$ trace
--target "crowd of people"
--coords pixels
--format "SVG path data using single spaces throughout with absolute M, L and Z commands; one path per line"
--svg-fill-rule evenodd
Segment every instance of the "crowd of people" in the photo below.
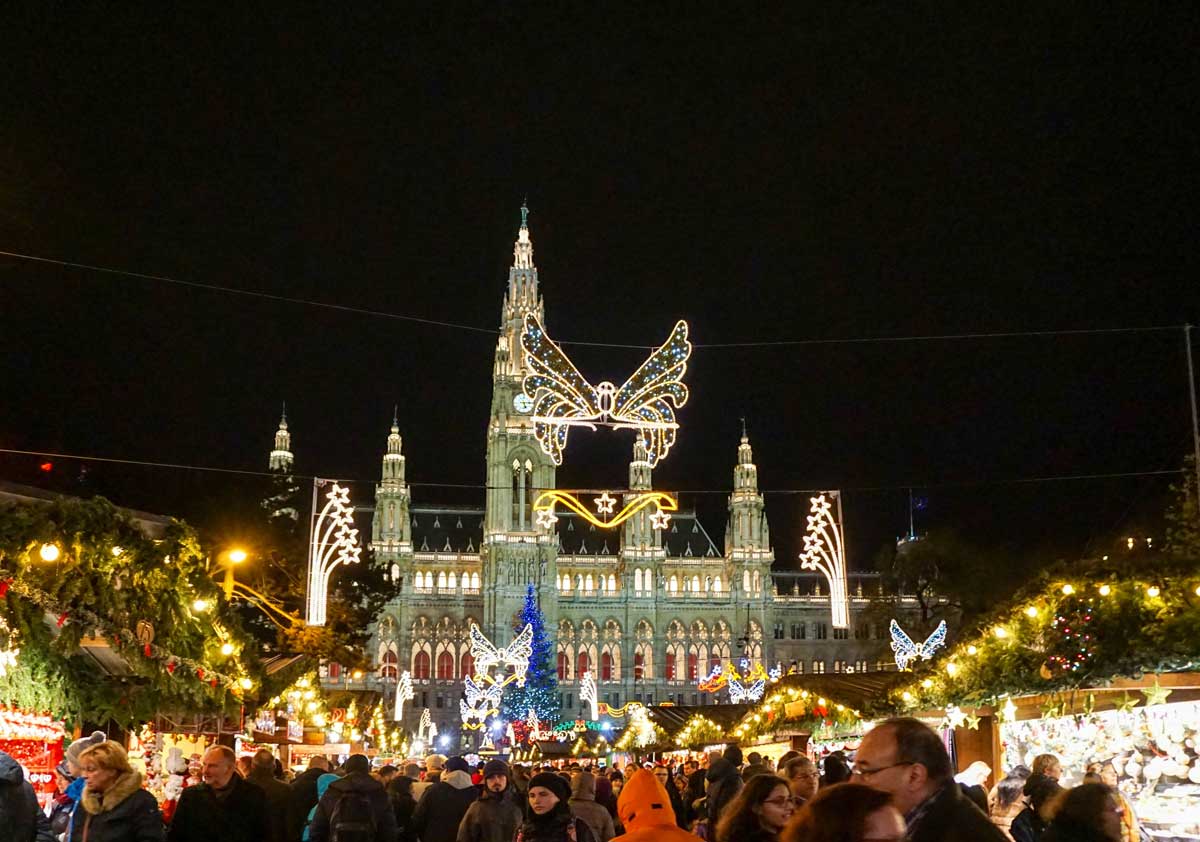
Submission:
M 15 842 L 670 842 L 1142 842 L 1139 827 L 1109 768 L 1089 769 L 1084 784 L 1067 790 L 1058 785 L 1062 767 L 1053 755 L 1038 756 L 1031 769 L 1016 767 L 988 793 L 980 786 L 990 772 L 986 766 L 956 777 L 940 735 L 916 719 L 898 718 L 881 722 L 864 737 L 851 762 L 839 752 L 825 757 L 820 770 L 809 757 L 791 751 L 775 762 L 731 746 L 700 761 L 607 768 L 573 763 L 565 768 L 512 766 L 497 758 L 473 767 L 463 758 L 432 755 L 419 763 L 373 769 L 366 755 L 350 755 L 338 769 L 318 755 L 290 782 L 269 750 L 239 760 L 227 746 L 212 746 L 202 758 L 202 782 L 184 790 L 172 814 L 165 819 L 120 745 L 97 734 L 71 743 L 59 772 L 69 782 L 46 815 L 14 760 L 0 751 L 0 825 Z

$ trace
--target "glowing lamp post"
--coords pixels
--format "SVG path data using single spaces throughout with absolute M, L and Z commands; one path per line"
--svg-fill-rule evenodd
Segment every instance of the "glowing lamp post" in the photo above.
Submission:
M 328 502 L 317 517 L 313 529 L 309 555 L 306 618 L 307 625 L 320 626 L 326 624 L 328 587 L 330 576 L 334 569 L 341 564 L 358 563 L 361 550 L 357 537 L 358 532 L 353 525 L 353 510 L 349 501 L 349 489 L 342 487 L 335 482 L 326 497 Z M 318 485 L 324 481 L 317 480 Z

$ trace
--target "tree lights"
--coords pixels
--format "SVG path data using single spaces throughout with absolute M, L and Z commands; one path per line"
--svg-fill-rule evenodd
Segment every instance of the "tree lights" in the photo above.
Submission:
M 521 338 L 527 367 L 532 371 L 523 380 L 524 393 L 531 399 L 535 437 L 556 465 L 561 464 L 569 427 L 583 426 L 594 430 L 600 423 L 620 429 L 636 429 L 646 448 L 647 460 L 652 467 L 668 453 L 675 440 L 678 427 L 674 412 L 688 400 L 688 389 L 682 382 L 692 348 L 686 322 L 678 321 L 667 340 L 619 388 L 607 380 L 593 387 L 580 373 L 558 345 L 549 338 L 535 314 L 526 313 Z
M 329 580 L 332 571 L 341 564 L 358 563 L 361 550 L 353 520 L 353 509 L 349 501 L 349 490 L 334 482 L 330 491 L 326 496 L 328 502 L 317 517 L 313 530 L 313 536 L 309 555 L 306 623 L 311 626 L 325 625 Z M 315 480 L 319 485 L 323 480 Z
M 836 523 L 831 514 L 831 503 L 828 496 L 836 498 L 840 507 L 840 492 L 832 491 L 810 498 L 810 514 L 807 518 L 807 533 L 804 538 L 804 551 L 800 556 L 802 568 L 816 570 L 825 575 L 830 588 L 832 623 L 835 628 L 849 628 L 849 604 L 847 578 L 844 556 L 844 540 L 840 515 Z

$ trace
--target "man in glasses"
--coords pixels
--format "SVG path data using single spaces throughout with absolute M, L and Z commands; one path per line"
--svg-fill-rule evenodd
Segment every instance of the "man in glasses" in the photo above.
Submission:
M 819 772 L 814 763 L 807 756 L 798 756 L 789 760 L 782 768 L 783 776 L 788 782 L 793 796 L 798 806 L 803 804 L 812 798 L 817 792 L 819 780 Z
M 894 805 L 904 814 L 907 827 L 905 839 L 909 842 L 1005 842 L 1006 838 L 977 807 L 966 798 L 954 781 L 950 760 L 940 737 L 930 728 L 914 718 L 894 718 L 882 722 L 864 737 L 852 767 L 854 780 L 891 793 Z

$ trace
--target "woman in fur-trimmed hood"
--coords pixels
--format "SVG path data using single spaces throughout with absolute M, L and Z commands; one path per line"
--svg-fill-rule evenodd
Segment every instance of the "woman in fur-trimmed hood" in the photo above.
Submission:
M 117 742 L 107 741 L 89 748 L 80 755 L 79 762 L 82 777 L 87 781 L 73 820 L 70 842 L 164 842 L 164 830 L 161 815 L 155 798 L 142 787 L 142 775 L 132 769 L 123 748 Z

